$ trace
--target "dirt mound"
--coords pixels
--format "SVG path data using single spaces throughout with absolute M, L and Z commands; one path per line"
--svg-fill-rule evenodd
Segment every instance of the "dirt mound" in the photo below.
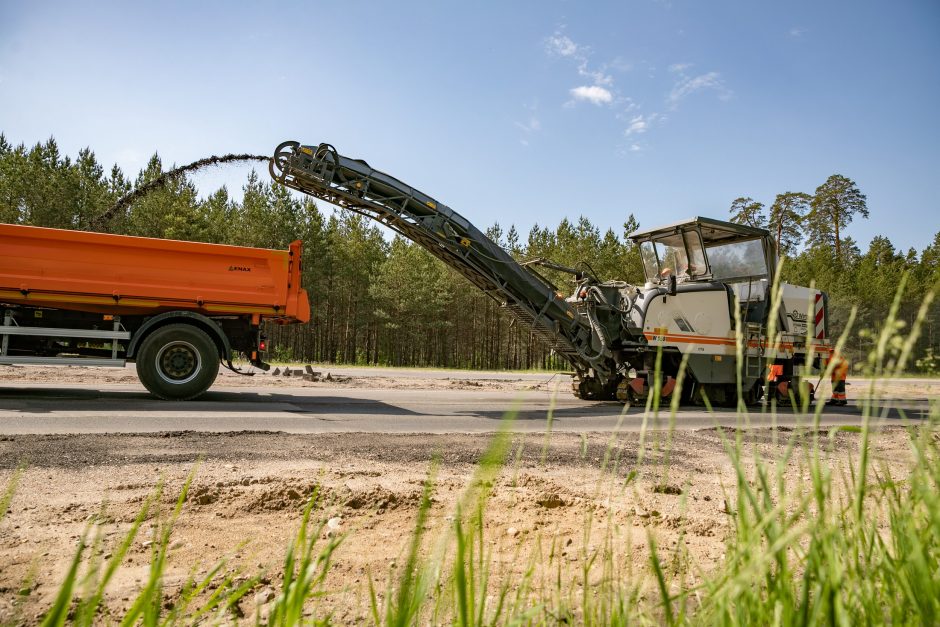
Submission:
M 207 486 L 197 486 L 191 490 L 188 496 L 189 501 L 198 505 L 207 505 L 213 503 L 218 500 L 219 496 L 218 490 Z
M 367 490 L 353 491 L 344 501 L 345 506 L 355 510 L 367 509 L 386 510 L 396 509 L 401 507 L 408 508 L 416 507 L 420 503 L 421 492 L 417 490 L 400 493 L 390 490 L 382 486 L 373 486 Z
M 332 500 L 333 492 L 315 483 L 299 481 L 280 482 L 252 493 L 239 508 L 249 513 L 281 511 L 291 509 L 299 509 L 305 506 L 315 493 L 318 500 L 322 502 L 328 502 Z

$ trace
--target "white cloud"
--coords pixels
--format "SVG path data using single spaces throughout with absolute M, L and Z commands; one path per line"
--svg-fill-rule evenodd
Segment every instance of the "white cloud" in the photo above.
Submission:
M 648 131 L 651 126 L 662 119 L 661 115 L 656 113 L 652 113 L 648 115 L 637 115 L 632 117 L 627 128 L 624 132 L 626 137 L 642 134 Z
M 546 47 L 549 53 L 565 57 L 572 57 L 581 53 L 583 54 L 583 49 L 567 36 L 561 33 L 557 32 L 546 40 Z
M 698 91 L 709 89 L 717 91 L 721 99 L 728 99 L 731 95 L 731 91 L 727 89 L 719 73 L 717 72 L 708 72 L 708 73 L 692 77 L 682 75 L 680 79 L 675 83 L 666 101 L 673 109 L 677 107 L 679 102 L 690 95 Z
M 588 79 L 595 85 L 611 87 L 614 81 L 613 77 L 605 72 L 607 66 L 602 66 L 600 70 L 592 69 L 588 63 L 591 52 L 590 47 L 578 44 L 560 31 L 556 31 L 556 33 L 546 39 L 546 50 L 550 55 L 568 58 L 577 62 L 577 71 L 580 76 Z
M 672 73 L 682 73 L 691 68 L 693 64 L 689 63 L 676 63 L 668 66 L 668 71 Z
M 644 119 L 644 116 L 641 115 L 633 117 L 630 123 L 624 134 L 628 136 L 636 134 L 641 134 L 646 132 L 649 125 L 648 121 Z
M 611 86 L 613 83 L 613 77 L 600 71 L 590 70 L 586 61 L 582 61 L 578 67 L 578 72 L 580 76 L 591 79 L 595 85 L 602 85 Z
M 571 89 L 570 93 L 575 100 L 584 100 L 596 105 L 609 104 L 613 102 L 613 94 L 607 89 L 598 85 L 591 86 L 581 86 Z
M 630 145 L 629 150 L 631 152 L 638 152 L 642 151 L 642 147 L 639 144 L 635 143 Z
M 789 31 L 789 35 L 792 37 L 800 37 L 807 32 L 807 29 L 802 27 L 792 27 Z

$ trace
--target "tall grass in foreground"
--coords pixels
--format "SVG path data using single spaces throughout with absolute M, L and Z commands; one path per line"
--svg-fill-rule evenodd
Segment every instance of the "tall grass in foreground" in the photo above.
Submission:
M 864 403 L 862 426 L 819 430 L 823 397 L 813 407 L 806 397 L 792 399 L 807 416 L 806 427 L 773 436 L 784 438 L 781 455 L 766 460 L 737 428 L 733 435 L 719 429 L 735 482 L 725 488 L 730 531 L 720 564 L 701 564 L 678 541 L 672 549 L 662 547 L 655 525 L 646 524 L 643 546 L 618 538 L 618 523 L 608 508 L 586 509 L 581 554 L 576 562 L 560 559 L 562 548 L 550 534 L 533 536 L 508 569 L 493 560 L 485 524 L 494 482 L 511 468 L 513 414 L 506 417 L 454 509 L 451 524 L 434 538 L 427 535 L 438 464 L 431 463 L 402 568 L 372 574 L 363 605 L 376 625 L 455 624 L 463 626 L 567 624 L 604 625 L 641 624 L 777 625 L 940 624 L 940 408 L 935 403 L 928 418 L 908 428 L 910 459 L 899 476 L 870 455 L 872 421 L 883 408 Z M 71 565 L 43 619 L 46 625 L 108 623 L 158 625 L 228 622 L 238 617 L 238 605 L 257 585 L 262 574 L 246 574 L 238 585 L 221 562 L 200 577 L 191 576 L 180 591 L 168 596 L 162 582 L 174 524 L 183 510 L 192 475 L 168 515 L 159 510 L 161 487 L 144 503 L 136 520 L 107 561 L 99 558 L 100 525 L 93 521 L 79 542 Z M 323 540 L 324 521 L 315 522 L 322 510 L 315 494 L 304 509 L 267 608 L 240 620 L 265 624 L 330 623 L 332 610 L 326 603 L 330 563 L 342 556 L 342 538 Z M 665 440 L 659 434 L 662 425 L 657 388 L 644 413 L 643 448 L 635 461 L 621 459 L 615 434 L 610 440 L 594 495 L 597 503 L 623 498 L 630 490 L 638 494 L 641 478 L 657 486 L 668 482 L 671 436 L 678 405 L 671 403 Z M 147 518 L 155 519 L 149 576 L 126 612 L 115 614 L 104 605 L 108 585 Z M 904 334 L 894 306 L 864 370 L 875 379 L 897 374 L 905 367 L 929 302 L 928 298 L 915 325 Z M 838 438 L 856 438 L 859 452 L 846 467 L 831 467 L 828 461 Z M 738 406 L 739 426 L 749 425 L 749 407 Z M 653 471 L 647 466 L 654 453 L 665 462 Z M 11 483 L 0 502 L 7 505 L 14 489 Z M 762 411 L 777 412 L 774 403 Z

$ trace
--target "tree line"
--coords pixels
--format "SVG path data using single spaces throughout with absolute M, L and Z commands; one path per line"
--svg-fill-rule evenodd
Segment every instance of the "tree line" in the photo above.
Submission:
M 300 196 L 251 172 L 237 201 L 224 186 L 201 199 L 190 178 L 179 176 L 110 217 L 105 224 L 93 224 L 121 195 L 158 177 L 165 170 L 157 153 L 131 181 L 117 165 L 105 170 L 90 149 L 81 150 L 75 158 L 62 154 L 53 138 L 30 147 L 10 144 L 0 133 L 0 222 L 85 230 L 95 229 L 120 234 L 284 249 L 295 238 L 304 241 L 303 282 L 310 296 L 313 316 L 308 325 L 268 326 L 269 343 L 276 358 L 312 362 L 496 369 L 567 368 L 523 325 L 516 324 L 497 304 L 420 247 L 399 237 L 388 240 L 375 222 L 348 211 L 323 211 L 311 198 Z M 784 281 L 816 286 L 830 293 L 830 327 L 838 333 L 856 306 L 858 333 L 851 334 L 850 354 L 866 353 L 873 339 L 870 334 L 884 320 L 903 275 L 908 277 L 900 306 L 904 319 L 911 323 L 926 293 L 940 285 L 940 232 L 925 250 L 898 251 L 886 236 L 875 237 L 865 250 L 846 232 L 853 219 L 869 217 L 866 198 L 849 178 L 835 174 L 811 194 L 800 192 L 779 193 L 769 207 L 746 196 L 731 202 L 731 221 L 771 229 L 784 256 Z M 486 233 L 518 259 L 544 257 L 571 267 L 586 262 L 598 277 L 644 283 L 639 251 L 626 236 L 640 226 L 631 213 L 618 231 L 601 229 L 584 216 L 554 225 L 535 225 L 523 236 L 514 225 L 490 227 Z M 934 302 L 914 354 L 922 370 L 937 368 L 933 356 L 940 353 L 940 303 Z M 557 285 L 569 285 L 570 277 L 547 272 Z
M 847 227 L 857 218 L 869 219 L 867 199 L 852 179 L 840 174 L 833 174 L 811 193 L 788 191 L 777 195 L 769 207 L 750 197 L 740 197 L 731 202 L 731 222 L 769 229 L 775 235 L 783 261 L 783 280 L 800 285 L 814 284 L 828 293 L 831 330 L 840 334 L 853 308 L 857 311 L 855 327 L 858 331 L 848 338 L 849 358 L 857 360 L 871 351 L 903 280 L 904 286 L 900 302 L 900 316 L 909 328 L 913 325 L 921 305 L 929 293 L 937 294 L 940 284 L 940 232 L 935 234 L 932 242 L 920 253 L 913 248 L 904 251 L 896 248 L 887 236 L 875 236 L 865 251 L 847 232 Z M 940 368 L 940 336 L 940 302 L 933 302 L 927 314 L 922 335 L 916 345 L 913 363 L 920 371 L 935 372 Z

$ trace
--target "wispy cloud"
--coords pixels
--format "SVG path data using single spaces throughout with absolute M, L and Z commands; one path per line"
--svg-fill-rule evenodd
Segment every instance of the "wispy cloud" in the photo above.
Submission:
M 800 37 L 807 32 L 807 28 L 797 26 L 793 26 L 789 31 L 789 36 L 796 38 Z
M 565 58 L 575 62 L 578 75 L 582 78 L 587 80 L 592 84 L 577 86 L 569 90 L 574 99 L 565 104 L 569 106 L 577 101 L 586 101 L 598 105 L 611 103 L 614 99 L 613 87 L 615 82 L 613 76 L 606 71 L 606 66 L 593 67 L 590 62 L 591 51 L 590 47 L 577 43 L 561 31 L 557 31 L 545 40 L 546 52 L 551 56 Z M 623 62 L 619 59 L 617 67 L 623 67 Z
M 581 84 L 568 89 L 571 99 L 564 104 L 565 107 L 573 107 L 580 103 L 588 103 L 600 107 L 611 108 L 615 113 L 615 118 L 625 121 L 624 137 L 633 138 L 627 146 L 618 149 L 623 155 L 627 152 L 641 152 L 644 146 L 634 138 L 645 133 L 655 124 L 666 118 L 658 113 L 641 114 L 641 106 L 630 97 L 619 94 L 616 88 L 614 76 L 610 72 L 625 72 L 634 70 L 634 64 L 618 57 L 609 63 L 597 65 L 591 63 L 592 50 L 589 46 L 576 42 L 560 29 L 545 40 L 545 50 L 550 56 L 565 59 L 574 64 L 579 77 L 587 80 L 589 84 Z M 691 66 L 687 64 L 678 64 L 670 71 L 681 72 Z
M 674 84 L 667 98 L 667 105 L 672 109 L 676 109 L 680 101 L 697 92 L 704 90 L 715 90 L 720 98 L 725 100 L 731 97 L 732 93 L 725 85 L 720 73 L 712 71 L 707 73 L 694 76 L 688 76 L 680 72 L 680 77 Z
M 566 35 L 558 32 L 546 39 L 546 48 L 549 53 L 564 57 L 572 57 L 578 55 L 583 55 L 584 50 Z
M 593 85 L 589 86 L 579 86 L 571 89 L 570 93 L 575 100 L 586 101 L 599 106 L 612 103 L 614 99 L 613 94 L 607 89 L 598 85 Z
M 628 137 L 632 135 L 645 133 L 649 127 L 649 122 L 641 114 L 631 119 L 630 123 L 624 133 Z
M 538 109 L 537 104 L 532 106 L 525 105 L 528 115 L 524 121 L 514 121 L 514 125 L 523 133 L 519 141 L 524 146 L 528 146 L 530 137 L 538 133 L 542 128 L 540 119 L 537 114 Z
M 638 110 L 640 107 L 631 97 L 623 97 L 618 102 L 620 111 L 617 115 L 618 119 L 625 119 L 634 112 Z
M 597 85 L 604 85 L 609 86 L 613 85 L 613 77 L 610 75 L 598 70 L 591 70 L 588 66 L 587 61 L 582 61 L 578 67 L 578 72 L 580 76 L 590 79 Z
M 568 90 L 570 98 L 563 106 L 572 108 L 584 103 L 611 110 L 622 126 L 621 146 L 617 150 L 622 154 L 642 152 L 646 150 L 646 143 L 638 140 L 653 129 L 664 125 L 672 111 L 676 111 L 681 102 L 698 92 L 711 91 L 724 101 L 733 95 L 718 71 L 694 72 L 695 64 L 690 62 L 677 62 L 664 67 L 668 73 L 664 76 L 646 61 L 639 61 L 635 64 L 618 57 L 608 63 L 598 63 L 593 59 L 594 51 L 590 46 L 576 41 L 566 34 L 563 25 L 544 41 L 545 51 L 549 56 L 569 63 L 577 73 L 581 80 Z M 615 83 L 617 72 L 633 71 L 634 81 L 644 78 L 640 75 L 645 73 L 650 81 L 667 80 L 670 86 L 662 105 L 648 106 L 620 92 Z M 528 124 L 516 122 L 527 136 L 532 132 Z
M 529 133 L 536 132 L 541 130 L 541 124 L 539 119 L 535 115 L 531 115 L 526 122 L 522 122 L 516 121 L 515 124 L 516 126 L 525 132 Z
M 636 115 L 631 118 L 628 126 L 623 133 L 628 137 L 645 133 L 656 123 L 665 118 L 660 114 L 656 113 L 652 113 L 647 115 Z

